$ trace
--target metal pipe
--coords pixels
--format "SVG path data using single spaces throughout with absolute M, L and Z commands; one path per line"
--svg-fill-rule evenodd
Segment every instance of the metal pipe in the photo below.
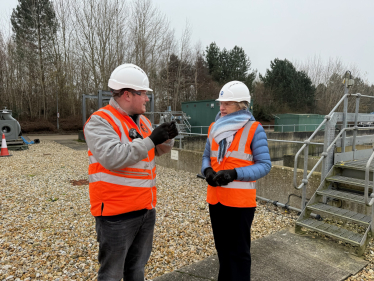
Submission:
M 256 195 L 256 199 L 258 199 L 264 201 L 268 203 L 271 203 L 279 207 L 281 207 L 295 211 L 300 213 L 303 212 L 299 209 L 295 207 L 290 206 L 279 202 L 277 201 L 273 201 L 269 199 Z M 315 218 L 321 218 L 320 215 L 312 213 L 311 216 Z

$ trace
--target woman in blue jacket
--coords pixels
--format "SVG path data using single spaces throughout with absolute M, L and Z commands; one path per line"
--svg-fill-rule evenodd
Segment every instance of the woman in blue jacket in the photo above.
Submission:
M 207 197 L 214 239 L 220 265 L 218 281 L 250 281 L 250 269 L 251 265 L 250 246 L 251 242 L 250 233 L 256 205 L 256 196 L 255 181 L 269 173 L 271 167 L 271 163 L 266 135 L 264 129 L 248 110 L 250 99 L 250 94 L 246 85 L 238 81 L 233 81 L 224 85 L 219 94 L 220 110 L 216 117 L 216 122 L 212 123 L 210 127 L 202 162 L 202 172 L 205 176 L 208 184 Z

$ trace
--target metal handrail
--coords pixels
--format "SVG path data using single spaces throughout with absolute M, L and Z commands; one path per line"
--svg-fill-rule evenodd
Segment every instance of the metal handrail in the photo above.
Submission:
M 304 173 L 304 177 L 302 181 L 302 186 L 298 188 L 297 181 L 297 164 L 298 158 L 301 152 L 309 145 L 312 138 L 316 135 L 319 130 L 327 121 L 331 119 L 332 115 L 335 111 L 345 99 L 348 96 L 353 96 L 356 94 L 344 94 L 342 98 L 341 99 L 330 112 L 328 115 L 326 115 L 324 119 L 320 125 L 305 142 L 305 143 L 299 150 L 296 154 L 295 156 L 294 167 L 294 178 L 293 183 L 295 188 L 298 189 L 307 184 L 307 176 L 305 172 Z M 306 171 L 307 167 L 304 166 L 304 170 Z
M 356 130 L 356 128 L 352 127 L 354 128 L 343 128 L 336 137 L 330 145 L 326 150 L 326 151 L 321 154 L 322 155 L 320 159 L 317 162 L 308 175 L 306 179 L 309 179 L 314 171 L 321 162 L 327 155 L 330 150 L 334 147 L 336 142 L 345 131 L 349 131 Z M 299 186 L 295 186 L 296 189 L 300 189 L 303 187 L 304 183 L 304 182 Z M 294 174 L 295 174 L 295 170 L 297 174 L 297 171 L 296 170 L 297 166 L 295 166 Z M 294 181 L 294 184 L 296 184 L 296 181 Z M 305 167 L 304 168 L 305 170 Z
M 365 174 L 365 189 L 364 193 L 365 203 L 367 206 L 372 206 L 374 202 L 373 193 L 372 193 L 370 197 L 372 198 L 369 203 L 368 188 L 369 190 L 369 175 L 370 165 L 372 161 L 374 158 L 374 152 L 373 152 L 370 157 L 366 165 Z M 372 192 L 374 189 L 374 184 L 373 185 L 373 189 Z M 373 180 L 373 184 L 374 183 L 374 178 Z M 374 151 L 374 148 L 373 149 Z
M 354 94 L 348 94 L 346 93 L 330 112 L 328 115 L 326 115 L 324 120 L 321 124 L 308 139 L 305 143 L 295 155 L 294 170 L 294 175 L 293 184 L 295 188 L 299 190 L 303 188 L 302 193 L 302 209 L 305 207 L 306 187 L 308 183 L 308 179 L 310 178 L 317 167 L 327 156 L 329 151 L 335 146 L 338 139 L 343 135 L 342 148 L 343 153 L 345 149 L 344 141 L 345 137 L 345 132 L 353 130 L 354 131 L 353 138 L 353 142 L 352 146 L 354 152 L 357 133 L 358 130 L 370 129 L 372 127 L 367 127 L 359 129 L 357 125 L 358 119 L 359 103 L 361 97 L 365 97 L 374 98 L 373 96 L 361 95 L 360 93 Z M 354 125 L 353 127 L 347 128 L 346 120 L 347 108 L 347 103 L 344 104 L 345 110 L 344 108 L 343 123 L 345 127 L 342 129 L 326 150 L 322 153 L 322 157 L 318 161 L 309 173 L 307 173 L 307 162 L 309 146 L 311 140 L 316 134 L 322 126 L 331 119 L 334 112 L 340 106 L 343 101 L 349 101 L 345 99 L 350 96 L 356 96 L 356 105 Z M 374 192 L 369 196 L 373 199 L 369 202 L 368 190 L 369 186 L 369 169 L 371 161 L 374 159 L 374 152 L 367 164 L 367 167 L 365 173 L 365 204 L 368 206 L 373 206 L 374 202 Z M 304 149 L 304 173 L 303 177 L 302 182 L 298 187 L 297 183 L 297 164 L 298 158 L 300 154 Z M 372 189 L 374 190 L 374 184 Z

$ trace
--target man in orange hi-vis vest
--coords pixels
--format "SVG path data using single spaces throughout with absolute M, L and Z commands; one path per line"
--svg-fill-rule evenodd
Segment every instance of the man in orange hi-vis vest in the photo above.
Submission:
M 217 115 L 216 120 L 209 128 L 208 136 L 202 162 L 202 172 L 205 176 L 208 184 L 207 197 L 214 239 L 220 264 L 218 281 L 249 281 L 251 270 L 251 257 L 250 253 L 251 237 L 251 226 L 254 216 L 256 205 L 256 192 L 255 181 L 270 172 L 271 163 L 265 131 L 248 110 L 250 99 L 249 90 L 245 84 L 239 81 L 231 81 L 223 86 L 219 94 L 220 111 Z
M 100 265 L 98 280 L 113 281 L 123 280 L 144 281 L 144 268 L 151 254 L 156 212 L 156 176 L 155 157 L 171 151 L 174 143 L 173 138 L 179 134 L 175 122 L 163 123 L 153 130 L 151 122 L 142 114 L 146 111 L 146 104 L 149 100 L 146 91 L 151 91 L 148 78 L 144 71 L 136 65 L 130 64 L 124 64 L 117 67 L 112 73 L 108 83 L 113 96 L 108 105 L 100 109 L 91 115 L 84 127 L 85 138 L 88 146 L 89 166 L 89 188 L 91 211 L 96 221 L 97 239 L 99 243 L 99 253 L 98 258 Z

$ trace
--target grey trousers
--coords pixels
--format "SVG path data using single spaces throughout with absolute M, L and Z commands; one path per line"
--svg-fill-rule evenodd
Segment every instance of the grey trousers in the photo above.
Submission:
M 147 212 L 143 215 L 133 218 L 115 221 L 109 221 L 102 217 L 95 217 L 96 221 L 96 225 L 97 239 L 99 243 L 99 253 L 98 258 L 100 265 L 98 276 L 98 281 L 119 281 L 122 277 L 124 281 L 144 281 L 144 268 L 151 254 L 155 221 L 156 215 L 156 209 L 147 210 Z

